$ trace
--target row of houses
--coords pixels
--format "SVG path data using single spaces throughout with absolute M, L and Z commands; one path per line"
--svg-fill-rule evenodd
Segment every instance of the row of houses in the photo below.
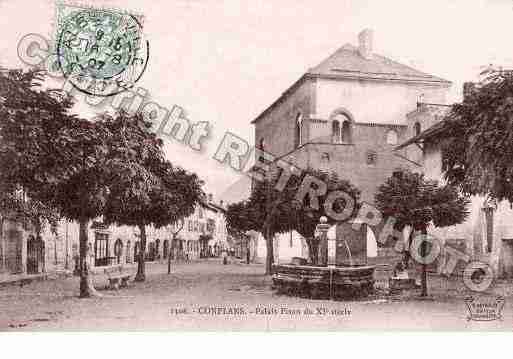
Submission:
M 63 220 L 59 222 L 56 233 L 52 233 L 49 228 L 45 229 L 40 238 L 36 238 L 35 234 L 29 227 L 3 216 L 0 225 L 0 277 L 22 274 L 33 274 L 66 270 L 75 270 L 78 266 L 79 244 L 79 223 Z M 208 201 L 197 205 L 193 214 L 182 221 L 173 225 L 158 229 L 151 226 L 147 226 L 147 246 L 144 254 L 147 261 L 167 260 L 169 256 L 173 260 L 194 260 L 220 255 L 221 251 L 228 248 L 228 237 L 225 214 L 225 207 L 223 203 L 215 203 L 210 195 Z M 88 228 L 88 260 L 91 268 L 122 264 L 136 263 L 140 250 L 140 234 L 138 228 L 126 226 L 104 225 L 100 219 L 91 222 Z

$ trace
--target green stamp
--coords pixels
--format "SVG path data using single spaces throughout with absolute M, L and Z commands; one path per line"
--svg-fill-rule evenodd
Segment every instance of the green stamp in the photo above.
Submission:
M 142 30 L 141 19 L 133 15 L 115 10 L 84 8 L 60 4 L 58 10 L 57 33 L 56 31 L 57 56 L 60 68 L 64 75 L 77 89 L 90 95 L 101 96 L 110 96 L 129 89 L 140 79 L 146 68 L 149 56 L 149 44 L 144 38 Z

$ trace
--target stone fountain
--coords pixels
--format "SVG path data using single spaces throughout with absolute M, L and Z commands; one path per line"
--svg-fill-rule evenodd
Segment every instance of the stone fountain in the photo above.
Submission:
M 374 290 L 374 266 L 367 265 L 367 242 L 366 238 L 367 230 L 364 223 L 350 222 L 342 223 L 336 225 L 335 235 L 329 235 L 330 228 L 325 217 L 321 217 L 316 232 L 320 240 L 318 265 L 305 264 L 301 265 L 295 263 L 275 265 L 273 269 L 273 285 L 279 292 L 292 295 L 315 298 L 343 298 L 367 296 Z M 334 253 L 330 253 L 329 247 L 334 248 Z M 359 230 L 353 229 L 356 224 Z

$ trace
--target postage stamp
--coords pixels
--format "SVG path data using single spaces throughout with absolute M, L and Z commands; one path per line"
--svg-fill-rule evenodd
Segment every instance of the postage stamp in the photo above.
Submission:
M 74 87 L 87 94 L 97 96 L 111 96 L 134 86 L 144 73 L 149 60 L 149 42 L 145 39 L 143 29 L 143 17 L 118 10 L 106 9 L 99 9 L 59 3 L 57 7 L 57 27 L 55 40 L 59 65 L 64 76 L 72 83 Z

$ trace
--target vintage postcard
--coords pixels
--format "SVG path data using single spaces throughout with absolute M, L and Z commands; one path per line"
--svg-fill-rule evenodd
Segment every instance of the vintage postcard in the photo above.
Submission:
M 0 331 L 420 331 L 512 331 L 513 324 L 513 55 L 509 42 L 513 27 L 513 0 L 442 1 L 217 1 L 205 0 L 131 1 L 1 0 L 0 5 L 0 313 Z

